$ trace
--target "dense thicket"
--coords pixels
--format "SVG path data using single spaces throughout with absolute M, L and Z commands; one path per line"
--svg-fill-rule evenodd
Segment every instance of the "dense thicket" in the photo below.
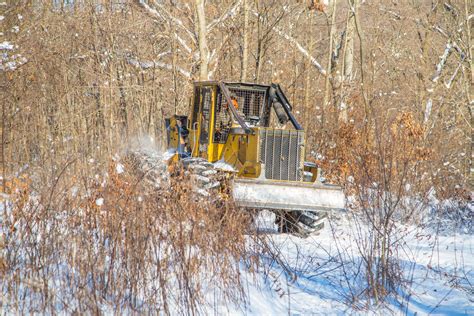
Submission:
M 366 143 L 375 142 L 374 136 L 389 132 L 388 126 L 406 112 L 421 129 L 420 141 L 431 153 L 421 174 L 428 184 L 453 193 L 454 185 L 464 186 L 469 174 L 471 151 L 471 113 L 470 94 L 472 75 L 470 65 L 468 1 L 405 3 L 388 3 L 384 1 L 340 1 L 327 5 L 305 1 L 295 2 L 276 1 L 207 1 L 205 5 L 206 29 L 200 32 L 195 2 L 128 1 L 112 2 L 81 1 L 73 4 L 43 1 L 7 2 L 4 6 L 3 37 L 16 47 L 4 51 L 3 65 L 20 55 L 28 60 L 12 71 L 5 67 L 1 73 L 3 109 L 2 120 L 3 174 L 11 174 L 26 165 L 56 165 L 72 158 L 106 157 L 117 150 L 117 145 L 144 134 L 150 135 L 160 142 L 163 138 L 163 117 L 176 112 L 187 113 L 191 82 L 199 78 L 201 63 L 208 62 L 208 79 L 280 82 L 294 106 L 298 118 L 306 128 L 309 140 L 308 152 L 315 151 L 339 167 L 354 163 L 343 159 L 351 144 L 344 137 L 363 133 Z M 204 33 L 208 56 L 201 58 L 200 42 Z M 348 7 L 352 3 L 356 14 Z

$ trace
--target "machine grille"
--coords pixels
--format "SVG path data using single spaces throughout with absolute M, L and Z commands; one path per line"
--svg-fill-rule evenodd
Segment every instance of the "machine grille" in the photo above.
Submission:
M 303 173 L 304 131 L 292 130 L 278 130 L 265 128 L 260 130 L 260 162 L 265 164 L 265 177 L 268 179 L 281 180 L 298 181 L 302 180 Z

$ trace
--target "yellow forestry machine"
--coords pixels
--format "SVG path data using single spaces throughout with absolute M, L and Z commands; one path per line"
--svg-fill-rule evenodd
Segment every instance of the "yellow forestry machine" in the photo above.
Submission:
M 345 200 L 341 187 L 320 182 L 320 170 L 316 164 L 305 161 L 305 135 L 303 129 L 292 114 L 292 107 L 278 84 L 269 85 L 248 83 L 212 82 L 195 82 L 189 116 L 174 115 L 166 120 L 169 156 L 171 161 L 180 162 L 187 170 L 191 170 L 202 194 L 207 195 L 209 191 L 220 186 L 218 173 L 232 173 L 231 187 L 233 199 L 238 206 L 249 209 L 266 209 L 275 213 L 279 231 L 304 236 L 321 229 L 328 211 L 344 209 Z

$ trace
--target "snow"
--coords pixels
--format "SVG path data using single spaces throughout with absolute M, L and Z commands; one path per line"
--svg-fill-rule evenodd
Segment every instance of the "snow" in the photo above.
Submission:
M 119 174 L 123 173 L 124 171 L 124 167 L 121 163 L 117 163 L 116 166 L 116 173 Z
M 173 66 L 169 64 L 156 60 L 149 61 L 145 60 L 146 61 L 141 61 L 137 59 L 128 57 L 127 62 L 131 65 L 135 67 L 138 67 L 144 70 L 146 70 L 152 68 L 160 68 L 168 70 L 172 70 Z M 191 78 L 191 73 L 188 71 L 180 67 L 175 66 L 176 70 L 182 75 L 187 78 Z
M 162 159 L 163 161 L 167 161 L 173 157 L 176 153 L 176 151 L 170 149 L 163 153 L 163 157 Z
M 291 235 L 277 233 L 274 214 L 263 210 L 256 219 L 254 227 L 278 259 L 269 252 L 254 251 L 262 247 L 252 247 L 256 241 L 248 236 L 248 254 L 258 257 L 259 264 L 256 272 L 249 271 L 244 261 L 240 262 L 240 273 L 242 284 L 246 292 L 246 301 L 241 304 L 225 304 L 219 302 L 219 289 L 207 288 L 200 314 L 229 315 L 396 315 L 474 315 L 474 231 L 472 227 L 466 230 L 457 223 L 455 218 L 445 218 L 433 211 L 419 226 L 397 224 L 395 229 L 400 240 L 395 259 L 399 264 L 401 277 L 404 285 L 397 288 L 397 296 L 392 296 L 382 305 L 378 306 L 361 295 L 365 287 L 364 280 L 363 260 L 359 252 L 361 242 L 368 230 L 366 225 L 354 219 L 354 214 L 344 211 L 333 212 L 323 230 L 305 239 Z M 433 188 L 428 197 L 431 206 L 460 208 L 454 201 L 439 201 Z M 150 150 L 159 161 L 166 153 L 153 149 L 155 144 L 142 141 L 139 146 L 144 150 Z M 468 204 L 463 211 L 458 211 L 466 222 L 473 219 L 474 205 Z M 117 155 L 114 159 L 116 173 L 126 172 Z M 104 197 L 94 197 L 97 207 L 104 206 Z M 60 292 L 59 284 L 51 282 L 51 289 Z M 73 196 L 78 194 L 79 187 L 73 186 L 70 191 Z M 36 235 L 36 242 L 46 239 L 47 235 Z M 104 304 L 103 313 L 114 313 Z M 6 204 L 0 202 L 0 214 L 4 213 L 2 209 Z M 10 198 L 6 195 L 0 195 L 0 200 Z M 138 202 L 143 200 L 143 196 L 137 196 Z M 352 301 L 354 293 L 360 295 Z M 453 209 L 448 209 L 448 215 L 453 213 Z M 3 228 L 0 224 L 0 237 Z
M 14 55 L 9 58 L 8 54 L 4 53 L 0 58 L 0 71 L 13 71 L 27 62 L 27 59 L 19 54 Z M 0 50 L 9 50 L 13 49 L 14 46 L 10 44 L 4 45 L 4 44 L 9 42 L 5 42 L 1 44 L 0 45 Z
M 240 263 L 241 282 L 246 292 L 246 301 L 241 304 L 225 304 L 219 302 L 219 290 L 211 287 L 207 288 L 200 314 L 229 315 L 368 315 L 474 315 L 473 291 L 474 271 L 474 239 L 472 234 L 459 233 L 455 228 L 442 235 L 435 234 L 430 226 L 423 228 L 407 225 L 397 225 L 397 230 L 403 232 L 400 236 L 402 245 L 398 258 L 401 274 L 406 285 L 398 288 L 398 297 L 390 297 L 385 304 L 375 307 L 363 297 L 350 302 L 351 292 L 360 293 L 364 286 L 364 272 L 360 267 L 362 260 L 358 251 L 359 241 L 357 228 L 349 213 L 340 212 L 332 214 L 329 222 L 320 233 L 305 239 L 290 235 L 276 233 L 274 213 L 262 211 L 255 221 L 255 227 L 273 252 L 278 254 L 278 260 L 267 252 L 251 252 L 260 247 L 250 247 L 254 241 L 248 236 L 249 253 L 258 256 L 260 264 L 255 272 L 250 272 L 244 262 Z M 100 197 L 95 200 L 97 206 L 104 205 L 104 198 Z M 60 292 L 58 283 L 52 282 L 51 289 Z M 114 312 L 105 305 L 101 309 L 102 313 Z M 37 234 L 36 243 L 47 236 Z M 4 204 L 0 202 L 0 212 Z
M 231 165 L 227 163 L 223 160 L 219 160 L 213 164 L 215 168 L 224 171 L 235 172 L 239 171 L 235 169 L 234 166 Z
M 102 206 L 104 202 L 104 198 L 98 198 L 95 202 L 97 206 Z
M 10 43 L 11 42 L 5 41 L 1 43 L 0 44 L 0 50 L 11 50 L 15 47 Z
M 427 100 L 424 116 L 424 122 L 426 123 L 430 117 L 432 108 L 432 102 L 431 98 Z
M 304 239 L 285 234 L 276 234 L 271 213 L 264 212 L 259 218 L 259 223 L 267 226 L 265 231 L 269 233 L 270 244 L 281 254 L 281 259 L 294 274 L 290 274 L 278 264 L 262 255 L 262 261 L 268 260 L 269 267 L 253 277 L 242 267 L 242 273 L 248 292 L 249 305 L 243 308 L 235 306 L 227 311 L 223 308 L 217 313 L 229 315 L 335 315 L 356 314 L 365 315 L 369 312 L 365 310 L 367 302 L 362 299 L 351 304 L 347 301 L 351 292 L 362 286 L 358 269 L 361 259 L 357 254 L 358 241 L 355 237 L 353 224 L 343 213 L 339 219 L 333 217 L 319 235 Z M 474 315 L 473 287 L 474 273 L 474 239 L 472 235 L 454 233 L 449 236 L 435 236 L 426 230 L 410 226 L 400 226 L 408 232 L 403 238 L 404 246 L 399 258 L 403 276 L 411 285 L 399 289 L 399 298 L 388 298 L 388 303 L 382 306 L 372 308 L 369 314 L 386 315 L 429 315 Z
M 1 192 L 0 193 L 0 202 L 2 202 L 10 199 L 10 196 L 8 194 Z

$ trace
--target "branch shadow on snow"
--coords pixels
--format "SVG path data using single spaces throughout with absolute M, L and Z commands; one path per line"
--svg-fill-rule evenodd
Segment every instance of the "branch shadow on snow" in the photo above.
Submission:
M 395 293 L 388 296 L 384 302 L 377 306 L 365 296 L 363 264 L 363 259 L 359 256 L 341 259 L 330 255 L 330 251 L 323 250 L 320 244 L 316 243 L 312 248 L 313 253 L 305 257 L 300 250 L 304 247 L 295 242 L 292 248 L 284 246 L 295 237 L 275 235 L 271 239 L 278 240 L 274 244 L 276 251 L 273 255 L 269 254 L 262 255 L 261 258 L 268 270 L 268 277 L 264 279 L 263 286 L 274 291 L 290 300 L 298 311 L 302 313 L 312 311 L 317 306 L 316 310 L 324 311 L 327 306 L 343 312 L 350 310 L 355 311 L 365 311 L 380 307 L 395 314 L 406 314 L 410 315 L 419 314 L 468 315 L 474 313 L 474 307 L 466 307 L 466 301 L 470 296 L 468 280 L 454 280 L 450 266 L 441 267 L 438 271 L 412 260 L 398 259 L 402 275 L 402 282 L 396 289 Z M 468 271 L 464 277 L 471 280 L 474 275 L 473 271 Z M 284 294 L 277 291 L 278 287 L 284 287 Z M 323 302 L 323 305 L 314 305 L 315 300 Z M 306 297 L 311 300 L 306 303 Z M 277 253 L 279 258 L 274 258 Z

